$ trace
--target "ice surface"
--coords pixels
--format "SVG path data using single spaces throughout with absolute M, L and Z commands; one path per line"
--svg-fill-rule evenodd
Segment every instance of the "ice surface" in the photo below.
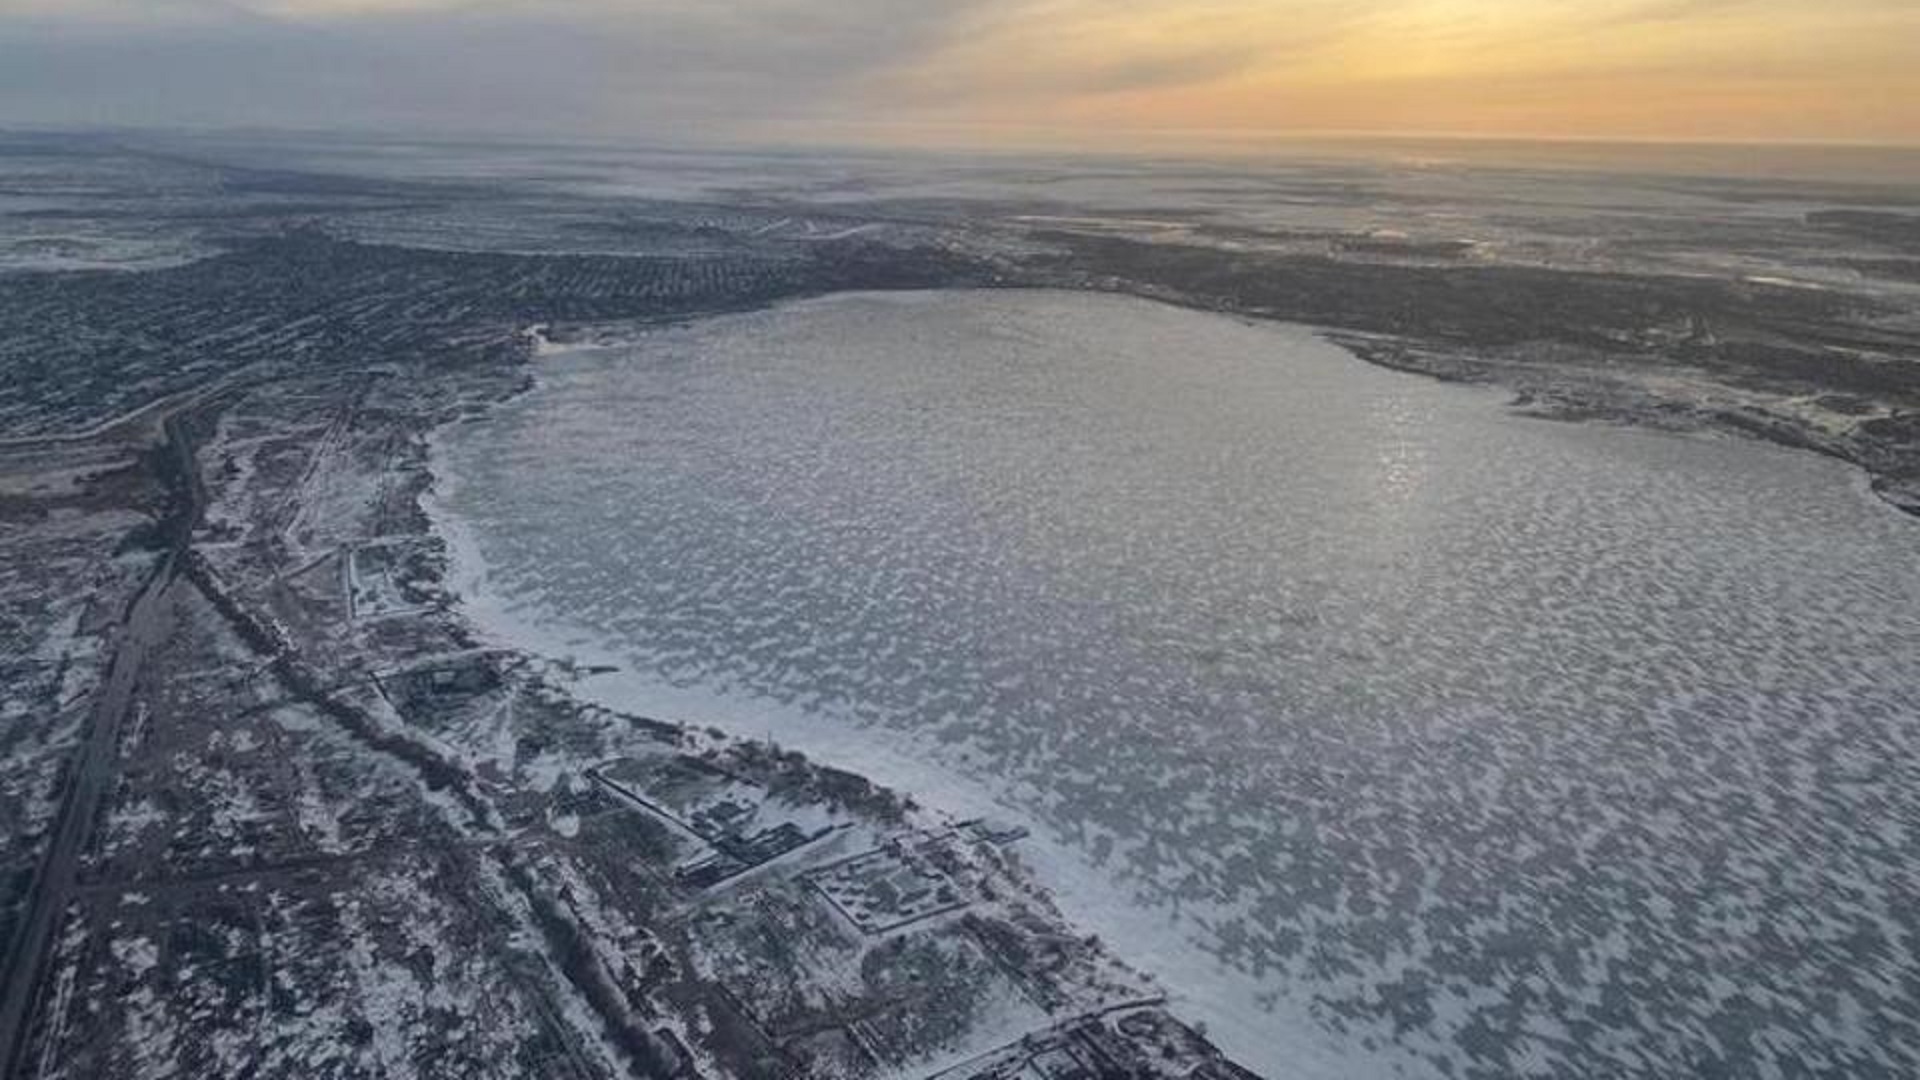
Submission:
M 1305 331 L 1078 293 L 1001 293 L 844 296 L 658 331 L 625 350 L 579 350 L 542 359 L 538 390 L 439 440 L 440 512 L 475 583 L 472 609 L 498 631 L 621 663 L 627 695 L 765 727 L 744 732 L 906 766 L 879 777 L 957 776 L 1073 855 L 1067 899 L 1123 898 L 1092 921 L 1210 1017 L 1230 1050 L 1292 1075 L 1382 1075 L 1417 1058 L 1501 1074 L 1905 1073 L 1920 1063 L 1917 849 L 1920 814 L 1920 528 L 1872 499 L 1844 466 L 1747 441 L 1687 438 L 1512 417 L 1490 395 L 1369 368 Z

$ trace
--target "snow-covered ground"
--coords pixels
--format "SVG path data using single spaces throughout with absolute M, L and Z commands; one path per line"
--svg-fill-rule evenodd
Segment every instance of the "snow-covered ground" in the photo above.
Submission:
M 618 667 L 581 685 L 609 705 L 770 738 L 957 812 L 1019 817 L 1036 828 L 1031 857 L 1068 914 L 1167 985 L 1231 1055 L 1273 1074 L 1351 1076 L 1427 1071 L 1438 1059 L 1527 1075 L 1768 1067 L 1891 1069 L 1920 1062 L 1920 1024 L 1899 980 L 1915 966 L 1920 892 L 1909 873 L 1920 797 L 1914 723 L 1920 709 L 1920 528 L 1874 500 L 1842 465 L 1756 443 L 1546 423 L 1504 415 L 1491 395 L 1364 367 L 1310 333 L 1126 300 L 1058 293 L 849 296 L 657 331 L 629 348 L 543 354 L 537 391 L 438 438 L 436 514 L 470 615 L 501 642 Z

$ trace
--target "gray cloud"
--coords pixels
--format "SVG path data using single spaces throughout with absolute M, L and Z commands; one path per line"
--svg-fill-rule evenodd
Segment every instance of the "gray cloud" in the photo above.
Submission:
M 1249 44 L 1130 57 L 1085 71 L 1068 84 L 1069 88 L 1090 93 L 1104 93 L 1140 90 L 1207 82 L 1244 71 L 1269 55 L 1267 47 Z
M 865 76 L 938 44 L 954 21 L 978 4 L 908 0 L 658 0 L 626 5 L 481 3 L 450 10 L 425 8 L 329 13 L 322 6 L 283 5 L 295 18 L 225 0 L 168 0 L 162 7 L 98 0 L 55 14 L 47 5 L 0 1 L 0 121 L 75 124 L 260 124 L 489 130 L 689 134 L 726 125 L 833 111 Z

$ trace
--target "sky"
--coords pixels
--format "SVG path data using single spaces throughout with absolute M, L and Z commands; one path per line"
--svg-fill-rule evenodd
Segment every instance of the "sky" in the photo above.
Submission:
M 0 0 L 0 124 L 303 128 L 739 141 L 1106 147 L 1241 141 L 1303 132 L 1740 141 L 1817 140 L 1920 144 L 1920 0 Z

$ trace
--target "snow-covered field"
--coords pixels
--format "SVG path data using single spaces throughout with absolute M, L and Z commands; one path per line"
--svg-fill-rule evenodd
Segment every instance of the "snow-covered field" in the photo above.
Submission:
M 1920 1065 L 1920 1011 L 1909 980 L 1920 961 L 1920 835 L 1920 527 L 1883 506 L 1840 464 L 1755 443 L 1549 423 L 1506 415 L 1494 396 L 1365 367 L 1308 331 L 1068 292 L 842 296 L 658 331 L 631 345 L 544 355 L 538 390 L 438 438 L 437 524 L 451 538 L 470 613 L 496 637 L 540 651 L 621 665 L 586 688 L 622 707 L 769 737 L 945 805 L 1027 820 L 1065 911 L 1163 980 L 1234 1056 L 1281 1075 L 1355 1076 L 1453 1065 L 1505 1074 L 1899 1073 Z

